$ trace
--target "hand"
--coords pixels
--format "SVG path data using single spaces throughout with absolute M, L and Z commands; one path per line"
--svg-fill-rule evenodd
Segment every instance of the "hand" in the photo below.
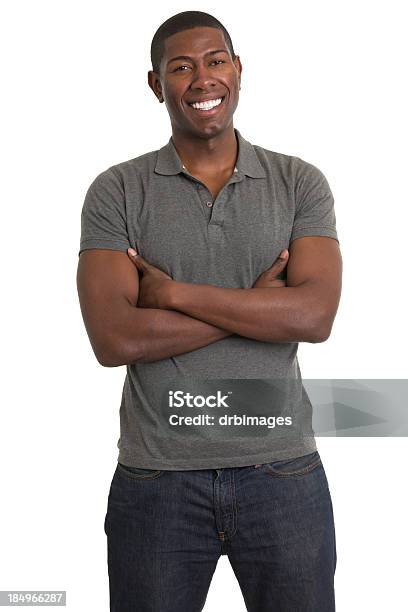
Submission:
M 277 275 L 286 267 L 289 257 L 289 251 L 286 249 L 281 252 L 279 256 L 272 265 L 263 272 L 258 278 L 252 288 L 282 287 L 286 286 L 286 280 L 277 278 Z
M 152 308 L 165 309 L 167 301 L 166 299 L 168 287 L 170 282 L 174 282 L 172 278 L 160 269 L 149 263 L 141 256 L 136 253 L 133 249 L 128 249 L 128 255 L 133 264 L 135 265 L 142 276 L 139 280 L 139 292 L 137 306 L 145 308 Z

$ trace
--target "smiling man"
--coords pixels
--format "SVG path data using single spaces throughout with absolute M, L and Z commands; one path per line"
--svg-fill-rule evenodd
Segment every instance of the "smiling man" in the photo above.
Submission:
M 312 428 L 312 408 L 302 383 L 297 356 L 298 342 L 320 343 L 329 337 L 340 299 L 342 266 L 336 227 L 333 197 L 326 178 L 317 167 L 297 157 L 253 145 L 232 125 L 240 90 L 242 67 L 226 28 L 206 12 L 189 11 L 175 15 L 162 24 L 153 37 L 148 84 L 159 102 L 166 105 L 173 131 L 168 143 L 158 150 L 115 165 L 99 174 L 88 189 L 82 212 L 82 227 L 77 281 L 80 304 L 89 339 L 99 363 L 106 367 L 127 366 L 120 410 L 119 458 L 111 485 L 105 524 L 107 538 L 111 612 L 201 612 L 220 554 L 228 555 L 249 611 L 334 612 L 335 535 L 331 496 Z

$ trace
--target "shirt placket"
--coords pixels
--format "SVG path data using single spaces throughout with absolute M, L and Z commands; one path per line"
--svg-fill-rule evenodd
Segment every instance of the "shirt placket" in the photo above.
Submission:
M 196 191 L 199 201 L 207 220 L 209 233 L 212 232 L 216 233 L 222 227 L 224 220 L 225 208 L 225 204 L 228 198 L 229 185 L 236 182 L 239 182 L 244 178 L 237 168 L 235 168 L 234 172 L 226 183 L 222 188 L 215 199 L 204 183 L 203 183 L 188 172 L 184 165 L 183 167 L 183 173 L 196 183 Z

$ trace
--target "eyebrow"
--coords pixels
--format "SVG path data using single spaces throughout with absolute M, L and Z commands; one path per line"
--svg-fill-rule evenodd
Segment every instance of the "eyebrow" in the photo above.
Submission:
M 188 56 L 180 55 L 182 56 L 177 56 L 171 59 L 166 63 L 169 64 L 174 61 L 183 59 L 192 61 L 192 58 Z M 228 51 L 225 49 L 216 49 L 218 50 L 213 50 L 206 53 L 205 56 L 209 55 L 213 55 L 219 53 L 227 53 L 228 55 Z

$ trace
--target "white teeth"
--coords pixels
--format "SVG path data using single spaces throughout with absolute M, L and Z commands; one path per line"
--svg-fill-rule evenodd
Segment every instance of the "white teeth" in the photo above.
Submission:
M 211 109 L 217 106 L 221 103 L 222 99 L 223 98 L 219 98 L 219 99 L 209 101 L 200 103 L 193 103 L 189 105 L 196 109 L 207 110 Z

